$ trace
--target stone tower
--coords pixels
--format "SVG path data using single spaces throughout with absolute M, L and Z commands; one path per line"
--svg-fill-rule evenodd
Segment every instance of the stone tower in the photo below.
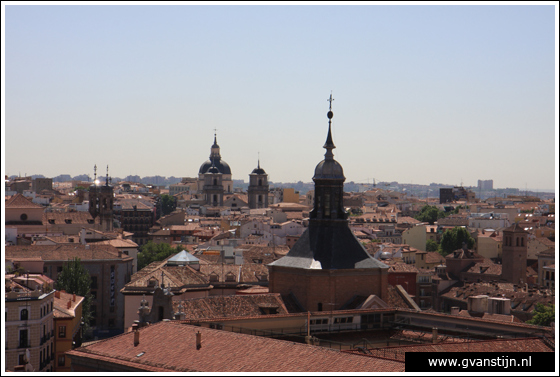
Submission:
M 206 200 L 206 204 L 210 206 L 223 206 L 223 202 L 224 188 L 222 183 L 223 175 L 214 165 L 204 173 L 204 182 L 203 191 Z
M 94 219 L 99 216 L 100 220 L 100 231 L 110 232 L 113 231 L 113 187 L 109 184 L 110 180 L 108 173 L 108 165 L 107 168 L 106 180 L 104 185 L 100 184 L 96 177 L 97 166 L 94 166 L 94 183 L 89 188 L 89 211 Z
M 260 166 L 260 161 L 259 159 L 257 168 L 255 168 L 249 176 L 248 199 L 249 203 L 249 208 L 253 209 L 262 208 L 268 208 L 268 195 L 269 191 L 268 176 L 264 170 Z
M 383 300 L 387 300 L 388 278 L 388 266 L 370 256 L 349 228 L 348 215 L 343 206 L 343 184 L 345 180 L 342 167 L 333 157 L 334 145 L 331 132 L 332 108 L 332 95 L 331 95 L 328 115 L 329 125 L 327 137 L 324 147 L 326 151 L 324 160 L 316 166 L 313 180 L 315 184 L 314 208 L 310 213 L 309 226 L 294 245 L 287 255 L 268 265 L 269 269 L 269 292 L 295 298 L 303 310 L 308 311 L 336 310 L 342 308 L 357 296 L 367 297 L 375 294 Z
M 516 223 L 503 230 L 502 263 L 502 278 L 507 281 L 514 284 L 523 284 L 527 283 L 526 273 L 527 267 L 527 240 L 528 232 L 523 229 L 518 223 Z

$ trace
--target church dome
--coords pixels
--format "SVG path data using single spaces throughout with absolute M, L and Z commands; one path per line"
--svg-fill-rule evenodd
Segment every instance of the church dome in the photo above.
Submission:
M 315 173 L 313 179 L 340 179 L 344 180 L 345 178 L 343 174 L 343 169 L 341 165 L 336 160 L 332 159 L 325 159 L 318 164 L 315 169 Z
M 224 161 L 220 159 L 216 158 L 212 158 L 211 160 L 208 160 L 202 164 L 199 170 L 199 174 L 203 174 L 209 171 L 210 168 L 214 165 L 220 173 L 225 174 L 231 174 L 231 170 L 229 165 Z

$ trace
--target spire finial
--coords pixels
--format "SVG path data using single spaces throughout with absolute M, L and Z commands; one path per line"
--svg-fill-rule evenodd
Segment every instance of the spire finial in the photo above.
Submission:
M 260 150 L 258 153 L 258 169 L 260 169 Z
M 108 170 L 108 166 L 107 164 L 106 179 L 106 186 L 108 186 L 109 182 Z
M 328 159 L 332 159 L 333 157 L 332 149 L 336 148 L 334 144 L 332 139 L 331 126 L 331 121 L 333 116 L 332 107 L 332 101 L 334 101 L 334 98 L 332 98 L 332 91 L 331 94 L 328 100 L 329 104 L 329 110 L 327 114 L 327 116 L 329 120 L 329 127 L 328 132 L 327 139 L 324 146 L 323 147 L 328 150 L 325 154 L 325 158 Z
M 94 183 L 96 180 L 96 175 L 97 167 L 95 163 L 94 168 Z

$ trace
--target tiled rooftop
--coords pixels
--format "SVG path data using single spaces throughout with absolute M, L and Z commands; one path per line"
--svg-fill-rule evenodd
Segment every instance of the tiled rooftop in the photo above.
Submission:
M 202 298 L 192 299 L 180 301 L 173 301 L 173 313 L 178 312 L 178 307 L 180 303 L 183 307 L 183 311 L 186 315 L 185 319 L 205 319 L 235 317 L 250 317 L 268 314 L 260 308 L 277 308 L 273 314 L 287 314 L 288 312 L 279 294 L 253 294 L 248 295 L 213 296 Z
M 67 352 L 71 356 L 79 356 L 121 364 L 149 371 L 200 372 L 293 372 L 297 373 L 314 372 L 404 372 L 404 362 L 371 357 L 364 357 L 331 349 L 297 343 L 182 324 L 175 321 L 164 321 L 139 329 L 139 345 L 134 346 L 134 334 L 130 332 Z M 201 340 L 201 349 L 196 349 L 196 332 L 200 332 Z
M 81 244 L 61 244 L 59 245 L 27 245 L 9 246 L 5 248 L 5 259 L 10 260 L 21 260 L 31 258 L 37 258 L 44 261 L 65 261 L 77 257 L 84 261 L 94 260 L 117 259 L 127 260 L 132 258 L 124 254 L 119 258 L 117 249 L 109 245 L 101 245 L 91 244 L 86 246 Z

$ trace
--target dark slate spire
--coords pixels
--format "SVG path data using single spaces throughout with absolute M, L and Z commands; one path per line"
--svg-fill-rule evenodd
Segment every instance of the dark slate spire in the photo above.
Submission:
M 329 120 L 329 125 L 327 138 L 325 143 L 326 144 L 322 147 L 328 150 L 325 154 L 325 159 L 329 159 L 332 160 L 334 155 L 333 156 L 332 149 L 336 148 L 334 144 L 332 139 L 331 126 L 331 121 L 333 117 L 332 106 L 332 101 L 335 101 L 332 97 L 332 92 L 328 100 L 330 104 L 329 105 L 329 110 L 327 114 L 327 116 Z
M 347 217 L 348 215 L 343 206 L 343 187 L 345 179 L 342 167 L 333 157 L 332 151 L 335 147 L 332 138 L 331 127 L 333 94 L 328 99 L 330 104 L 327 116 L 329 120 L 329 129 L 324 148 L 328 150 L 325 154 L 325 159 L 316 166 L 313 180 L 315 184 L 314 207 L 309 216 L 309 226 L 300 237 L 286 256 L 270 264 L 270 266 L 275 266 L 310 269 L 389 269 L 386 265 L 370 256 L 349 228 Z

